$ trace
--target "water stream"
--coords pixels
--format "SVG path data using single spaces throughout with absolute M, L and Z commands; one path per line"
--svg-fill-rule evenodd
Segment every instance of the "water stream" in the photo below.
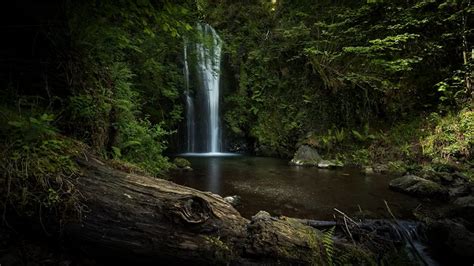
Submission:
M 216 32 L 210 25 L 198 23 L 196 28 L 199 36 L 198 41 L 192 44 L 185 41 L 184 50 L 184 70 L 186 85 L 185 91 L 186 103 L 186 134 L 187 142 L 186 152 L 191 153 L 217 153 L 221 152 L 221 135 L 219 111 L 220 89 L 220 70 L 221 60 L 222 40 Z M 192 76 L 195 81 L 193 85 L 194 93 L 192 93 L 190 81 Z
M 383 200 L 386 200 L 397 217 L 403 219 L 412 217 L 411 211 L 421 202 L 415 198 L 391 191 L 388 186 L 391 177 L 386 175 L 364 175 L 357 169 L 348 169 L 330 170 L 289 166 L 288 161 L 279 159 L 247 156 L 193 156 L 185 158 L 191 161 L 194 171 L 190 172 L 175 173 L 173 181 L 177 183 L 224 196 L 235 195 L 241 196 L 242 202 L 237 208 L 242 215 L 248 218 L 255 214 L 260 210 L 264 210 L 276 215 L 283 215 L 300 218 L 324 220 L 325 219 L 331 220 L 335 207 L 350 215 L 355 215 L 361 209 L 365 212 L 369 212 L 379 217 L 390 217 Z

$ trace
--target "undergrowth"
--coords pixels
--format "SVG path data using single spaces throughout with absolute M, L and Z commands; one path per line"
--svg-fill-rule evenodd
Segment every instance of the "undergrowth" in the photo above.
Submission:
M 423 167 L 443 165 L 456 165 L 461 168 L 468 168 L 473 165 L 474 125 L 474 112 L 470 106 L 457 112 L 453 111 L 444 115 L 433 113 L 426 118 L 418 117 L 382 129 L 370 128 L 367 124 L 359 129 L 338 128 L 334 127 L 322 133 L 309 133 L 302 142 L 315 148 L 326 158 L 337 159 L 347 164 L 362 165 L 385 165 L 386 170 L 393 172 L 404 172 L 412 170 L 419 170 Z
M 62 137 L 57 133 L 57 129 L 53 126 L 54 116 L 47 113 L 36 115 L 19 115 L 2 108 L 0 132 L 1 139 L 0 148 L 0 198 L 3 222 L 8 224 L 9 219 L 22 218 L 33 219 L 45 229 L 45 224 L 54 224 L 60 227 L 66 220 L 79 218 L 82 210 L 80 193 L 76 189 L 72 181 L 78 174 L 78 169 L 71 157 L 81 153 L 81 145 L 70 140 Z

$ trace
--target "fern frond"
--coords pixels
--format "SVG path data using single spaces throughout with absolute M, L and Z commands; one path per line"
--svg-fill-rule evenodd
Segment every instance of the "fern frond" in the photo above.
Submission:
M 323 234 L 322 238 L 322 242 L 326 255 L 328 265 L 332 266 L 333 264 L 334 266 L 334 241 L 333 239 L 335 230 L 335 226 L 333 226 Z

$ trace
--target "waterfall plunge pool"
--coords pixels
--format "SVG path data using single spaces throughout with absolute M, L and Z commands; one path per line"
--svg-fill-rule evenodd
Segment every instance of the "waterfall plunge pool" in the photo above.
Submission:
M 359 169 L 345 168 L 333 170 L 292 166 L 288 166 L 288 161 L 274 158 L 256 157 L 227 153 L 193 153 L 180 155 L 191 161 L 194 171 L 187 172 L 177 172 L 172 174 L 172 182 L 225 196 L 237 195 L 241 197 L 241 204 L 235 208 L 245 217 L 249 218 L 262 209 L 273 215 L 282 215 L 299 218 L 323 220 L 331 220 L 334 213 L 334 207 L 350 215 L 355 215 L 361 209 L 365 212 L 369 212 L 378 217 L 389 217 L 384 203 L 386 199 L 397 218 L 408 219 L 412 218 L 412 211 L 422 202 L 415 198 L 389 190 L 388 184 L 393 177 L 377 174 L 366 175 L 361 173 Z M 422 204 L 429 205 L 429 201 Z

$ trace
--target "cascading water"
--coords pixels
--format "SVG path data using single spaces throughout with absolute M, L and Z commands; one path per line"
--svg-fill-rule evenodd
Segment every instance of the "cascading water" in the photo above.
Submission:
M 220 38 L 212 27 L 206 24 L 198 24 L 198 30 L 204 41 L 211 39 L 211 46 L 207 48 L 204 43 L 200 42 L 196 44 L 197 58 L 198 72 L 202 86 L 203 91 L 206 96 L 209 110 L 208 111 L 208 121 L 207 152 L 220 152 L 220 145 L 219 114 L 219 92 L 220 70 L 221 49 L 222 43 Z
M 187 42 L 185 39 L 183 53 L 184 57 L 184 65 L 185 87 L 186 109 L 186 128 L 187 132 L 186 137 L 187 141 L 186 146 L 188 152 L 195 152 L 195 117 L 194 102 L 192 97 L 189 83 L 190 81 L 190 77 L 188 61 Z
M 186 99 L 186 109 L 187 145 L 186 149 L 188 153 L 198 152 L 205 153 L 217 153 L 221 152 L 221 135 L 219 113 L 219 94 L 220 72 L 222 42 L 219 36 L 211 26 L 206 24 L 197 24 L 197 30 L 199 34 L 199 40 L 194 45 L 190 44 L 185 41 L 184 54 L 185 65 L 184 70 L 186 85 L 185 95 Z M 194 96 L 191 92 L 191 86 L 194 90 Z M 194 55 L 195 60 L 189 60 Z M 196 66 L 196 69 L 190 68 L 190 66 Z M 193 85 L 190 84 L 190 80 L 193 80 Z

